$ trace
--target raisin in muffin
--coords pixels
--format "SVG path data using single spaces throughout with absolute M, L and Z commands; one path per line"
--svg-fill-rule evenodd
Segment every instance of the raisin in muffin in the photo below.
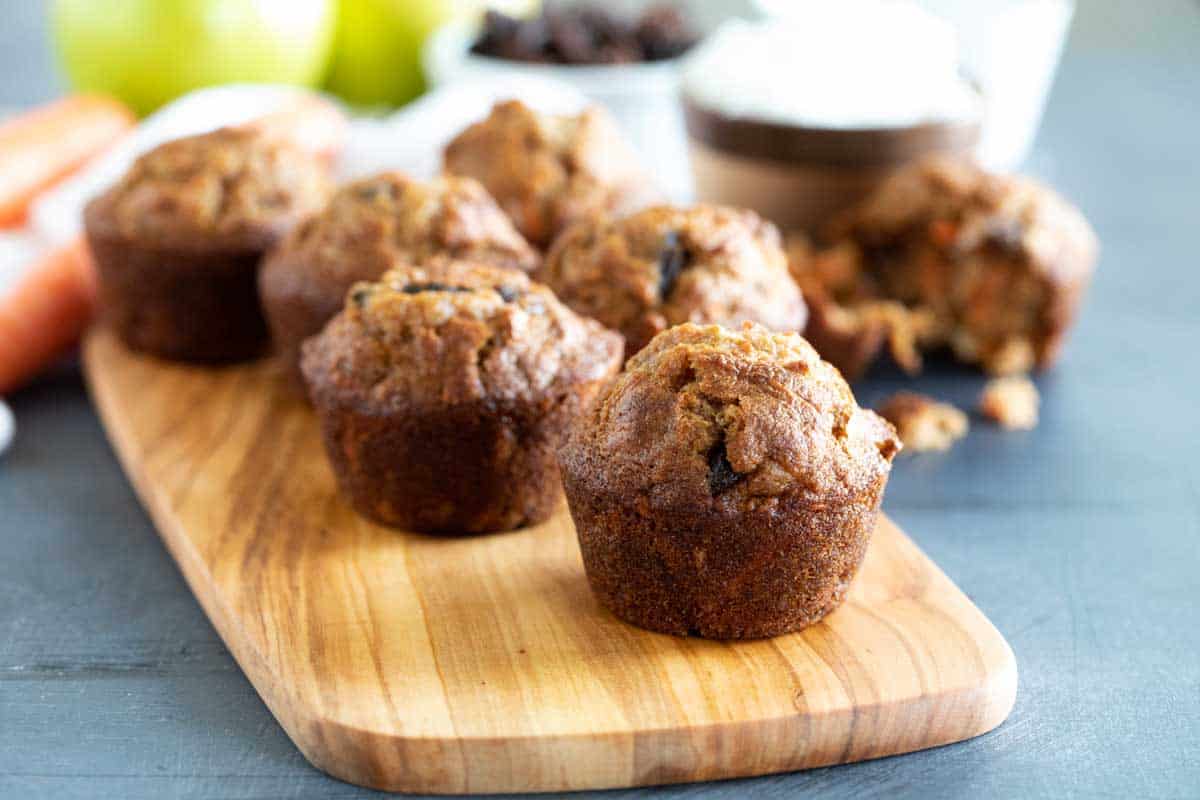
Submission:
M 835 247 L 817 254 L 801 246 L 791 249 L 793 271 L 813 311 L 807 335 L 818 349 L 852 377 L 862 371 L 887 343 L 897 361 L 910 372 L 920 371 L 922 349 L 949 346 L 958 358 L 995 374 L 1017 373 L 1053 365 L 1090 278 L 1097 253 L 1096 237 L 1080 213 L 1048 188 L 1026 178 L 990 174 L 968 162 L 938 157 L 921 161 L 894 174 L 865 202 L 833 222 L 829 233 Z
M 900 446 L 892 427 L 873 412 L 859 408 L 846 382 L 803 338 L 748 323 L 740 330 L 685 324 L 662 333 L 632 359 L 559 451 L 563 479 L 590 583 L 600 602 L 625 621 L 656 631 L 724 639 L 766 637 L 797 630 L 819 621 L 842 602 L 868 546 L 893 458 Z
M 473 177 L 481 181 L 529 241 L 545 249 L 556 235 L 572 223 L 597 213 L 626 212 L 654 196 L 653 188 L 609 113 L 598 107 L 590 107 L 577 115 L 551 115 L 537 113 L 517 100 L 498 103 L 487 118 L 467 128 L 446 146 L 443 166 L 448 173 Z
M 305 221 L 265 260 L 260 277 L 260 289 L 273 340 L 286 368 L 299 380 L 299 354 L 302 341 L 315 334 L 342 308 L 347 292 L 355 282 L 378 280 L 390 267 L 443 255 L 526 271 L 535 269 L 540 259 L 483 188 L 474 179 L 446 177 L 422 183 L 397 172 L 388 172 L 349 184 L 338 191 L 323 212 Z
M 230 128 L 169 142 L 140 157 L 120 182 L 88 205 L 84 215 L 87 238 L 97 266 L 103 312 L 130 348 L 168 358 L 204 362 L 231 361 L 259 355 L 268 337 L 255 287 L 260 259 L 299 220 L 325 203 L 330 189 L 326 165 L 281 142 L 244 130 Z
M 426 265 L 401 267 L 387 273 L 379 283 L 360 283 L 350 292 L 345 309 L 303 347 L 302 369 L 322 427 L 327 450 L 342 489 L 360 513 L 382 523 L 430 533 L 473 533 L 512 529 L 546 520 L 560 499 L 556 451 L 571 426 L 621 366 L 622 339 L 595 322 L 578 317 L 523 273 L 470 262 L 439 260 Z
M 775 330 L 796 331 L 804 328 L 806 306 L 790 274 L 777 229 L 752 211 L 703 204 L 689 209 L 658 205 L 619 220 L 596 219 L 573 227 L 556 242 L 538 275 L 571 308 L 625 334 L 628 356 L 637 352 L 659 332 L 682 322 L 713 323 L 735 326 L 744 321 L 755 321 Z

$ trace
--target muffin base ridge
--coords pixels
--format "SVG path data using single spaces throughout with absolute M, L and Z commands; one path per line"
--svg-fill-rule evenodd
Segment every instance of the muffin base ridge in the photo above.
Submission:
M 499 408 L 485 402 L 459 404 L 435 410 L 376 413 L 332 404 L 317 391 L 310 393 L 321 418 L 324 441 L 341 489 L 359 513 L 382 524 L 423 533 L 470 534 L 510 530 L 544 522 L 562 501 L 555 451 L 582 398 L 574 393 L 536 405 L 512 404 Z
M 192 251 L 170 248 L 144 248 L 118 236 L 91 233 L 88 240 L 100 278 L 101 304 L 105 317 L 128 348 L 168 359 L 204 363 L 233 362 L 255 358 L 264 352 L 267 342 L 267 328 L 258 302 L 257 273 L 261 252 Z
M 664 633 L 716 639 L 759 639 L 797 631 L 816 623 L 841 605 L 863 559 L 875 527 L 886 476 L 856 499 L 819 505 L 783 500 L 773 507 L 747 510 L 683 509 L 642 513 L 639 499 L 621 496 L 565 467 L 563 477 L 589 582 L 597 599 L 617 617 L 636 626 Z

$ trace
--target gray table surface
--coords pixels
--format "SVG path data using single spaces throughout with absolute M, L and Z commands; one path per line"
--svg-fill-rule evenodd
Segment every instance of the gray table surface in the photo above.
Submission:
M 760 779 L 614 793 L 607 796 L 718 797 L 1108 797 L 1183 798 L 1200 796 L 1200 417 L 1200 264 L 1197 257 L 1200 226 L 1200 15 L 1193 4 L 1084 2 L 1031 166 L 1081 205 L 1102 235 L 1105 255 L 1065 363 L 1038 381 L 1044 394 L 1043 423 L 1032 433 L 1002 433 L 981 424 L 950 454 L 907 459 L 897 466 L 884 506 L 994 621 L 1016 651 L 1021 675 L 1017 707 L 1004 726 L 976 740 L 907 756 Z M 255 694 L 196 604 L 119 469 L 75 370 L 68 368 L 9 398 L 21 426 L 14 448 L 0 462 L 0 798 L 353 798 L 372 794 L 327 778 L 307 765 Z M 52 94 L 55 84 L 40 36 L 40 3 L 0 2 L 0 104 L 26 103 Z M 918 386 L 969 406 L 981 383 L 979 375 L 939 364 Z M 859 396 L 867 403 L 906 382 L 886 372 L 862 382 Z

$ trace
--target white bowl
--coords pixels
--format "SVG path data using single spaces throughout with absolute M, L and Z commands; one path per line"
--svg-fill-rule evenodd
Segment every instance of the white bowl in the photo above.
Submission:
M 472 54 L 470 49 L 478 34 L 478 24 L 457 22 L 442 27 L 429 38 L 423 52 L 423 65 L 430 84 L 435 87 L 470 78 L 510 75 L 516 77 L 532 76 L 557 80 L 572 86 L 613 113 L 648 167 L 656 177 L 660 188 L 673 200 L 683 200 L 692 196 L 692 183 L 687 154 L 685 126 L 679 96 L 679 68 L 677 60 L 619 65 L 564 65 L 523 63 Z M 480 108 L 479 117 L 486 116 L 488 109 Z

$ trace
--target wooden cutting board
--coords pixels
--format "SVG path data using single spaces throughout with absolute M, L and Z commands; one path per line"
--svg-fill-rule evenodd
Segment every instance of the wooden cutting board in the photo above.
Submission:
M 548 791 L 697 781 L 777 772 L 879 757 L 950 743 L 986 732 L 1004 721 L 1014 702 L 1018 673 L 1010 646 L 978 609 L 893 523 L 883 517 L 847 604 L 821 623 L 799 634 L 746 643 L 722 643 L 652 634 L 621 623 L 598 606 L 590 594 L 566 507 L 546 525 L 512 533 L 453 540 L 390 531 L 359 519 L 338 496 L 311 411 L 288 394 L 271 362 L 216 370 L 175 366 L 133 355 L 102 330 L 86 342 L 85 361 L 90 387 L 116 451 L 168 547 L 217 630 L 284 729 L 312 764 L 345 781 L 395 791 L 445 793 Z

